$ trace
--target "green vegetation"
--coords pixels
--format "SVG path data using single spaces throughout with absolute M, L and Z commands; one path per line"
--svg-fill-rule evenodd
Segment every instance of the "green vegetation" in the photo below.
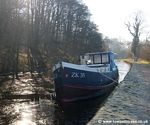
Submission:
M 139 60 L 135 62 L 133 59 L 129 58 L 125 59 L 119 59 L 119 61 L 123 61 L 129 63 L 133 64 L 131 63 L 142 64 L 150 64 L 150 61 L 149 61 L 142 59 L 137 59 Z

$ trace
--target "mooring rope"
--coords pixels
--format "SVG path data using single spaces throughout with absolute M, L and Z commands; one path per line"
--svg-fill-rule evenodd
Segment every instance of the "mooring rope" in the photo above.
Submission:
M 100 72 L 98 72 L 98 73 L 107 78 L 110 80 L 111 80 L 116 83 L 118 84 L 117 80 L 115 80 L 110 77 L 109 77 L 106 75 Z

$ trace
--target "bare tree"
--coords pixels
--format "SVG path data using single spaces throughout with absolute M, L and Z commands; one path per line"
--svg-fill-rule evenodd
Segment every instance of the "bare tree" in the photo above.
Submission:
M 150 33 L 149 31 L 146 35 L 146 40 L 145 38 L 146 43 L 150 43 Z
M 133 21 L 129 21 L 126 23 L 125 24 L 128 29 L 128 30 L 133 37 L 132 46 L 131 47 L 131 51 L 135 60 L 136 62 L 137 60 L 139 55 L 138 52 L 139 54 L 138 48 L 138 44 L 139 46 L 140 39 L 139 39 L 142 32 L 142 27 L 143 29 L 142 24 L 143 26 L 143 20 L 141 12 L 137 12 L 134 16 Z
M 24 69 L 32 71 L 40 69 L 44 69 L 49 63 L 52 64 L 56 62 L 59 58 L 72 60 L 77 62 L 78 58 L 78 55 L 83 53 L 91 51 L 98 51 L 102 50 L 102 44 L 103 46 L 102 38 L 102 34 L 98 33 L 97 27 L 94 23 L 90 21 L 90 14 L 87 7 L 79 0 L 0 0 L 0 73 L 8 72 L 13 73 L 14 78 L 18 78 L 18 73 Z M 27 57 L 23 58 L 25 54 Z

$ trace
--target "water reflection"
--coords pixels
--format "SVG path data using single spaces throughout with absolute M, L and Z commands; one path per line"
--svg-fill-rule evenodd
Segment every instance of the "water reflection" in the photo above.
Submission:
M 104 104 L 103 100 L 107 99 L 105 97 L 103 98 L 99 98 L 87 101 L 76 103 L 70 104 L 68 105 L 68 109 L 66 109 L 66 112 L 63 112 L 59 106 L 53 101 L 46 99 L 41 99 L 33 101 L 29 100 L 13 100 L 8 102 L 8 100 L 3 101 L 2 103 L 6 105 L 3 105 L 3 109 L 2 111 L 6 119 L 1 119 L 1 124 L 3 123 L 11 125 L 78 125 L 83 125 L 87 123 L 94 116 L 96 112 L 100 107 L 100 106 Z M 0 117 L 2 118 L 1 114 Z
M 14 125 L 36 125 L 35 121 L 34 123 L 35 120 L 34 119 L 36 118 L 32 117 L 36 115 L 36 111 L 35 113 L 34 108 L 36 105 L 32 102 L 27 103 L 29 102 L 24 102 L 22 103 L 18 103 L 14 105 L 15 113 L 20 115 L 18 116 L 20 117 L 16 117 L 18 118 L 14 121 L 15 122 L 11 124 Z
M 9 100 L 5 99 L 0 102 L 0 123 L 1 125 L 5 124 L 10 125 L 84 125 L 90 121 L 94 116 L 99 109 L 101 107 L 104 105 L 108 95 L 106 95 L 102 98 L 98 98 L 91 100 L 89 100 L 82 102 L 70 104 L 68 105 L 67 109 L 65 109 L 66 112 L 62 111 L 62 109 L 56 104 L 54 100 L 50 100 L 50 98 L 42 98 L 28 99 L 17 99 Z M 26 79 L 22 78 L 21 81 L 22 81 L 21 85 L 19 81 L 17 81 L 14 88 L 15 91 L 12 91 L 12 93 L 19 93 L 23 95 L 26 94 L 32 94 L 35 92 L 33 91 L 37 84 L 33 84 L 33 79 Z M 117 64 L 119 68 L 120 80 L 121 82 L 127 73 L 130 67 L 128 64 L 121 62 L 117 62 Z

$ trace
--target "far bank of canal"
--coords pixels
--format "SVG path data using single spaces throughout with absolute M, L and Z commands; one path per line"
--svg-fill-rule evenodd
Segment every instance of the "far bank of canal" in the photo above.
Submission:
M 104 123 L 105 124 L 112 124 L 116 122 L 121 123 L 121 122 L 125 124 L 132 124 L 132 121 L 135 125 L 139 124 L 143 125 L 147 124 L 148 125 L 150 124 L 150 65 L 138 64 L 133 64 L 131 69 L 130 71 L 123 81 L 117 87 L 113 93 L 108 99 L 104 105 L 100 110 L 98 110 L 96 114 L 93 118 L 88 124 L 89 125 L 96 125 Z

